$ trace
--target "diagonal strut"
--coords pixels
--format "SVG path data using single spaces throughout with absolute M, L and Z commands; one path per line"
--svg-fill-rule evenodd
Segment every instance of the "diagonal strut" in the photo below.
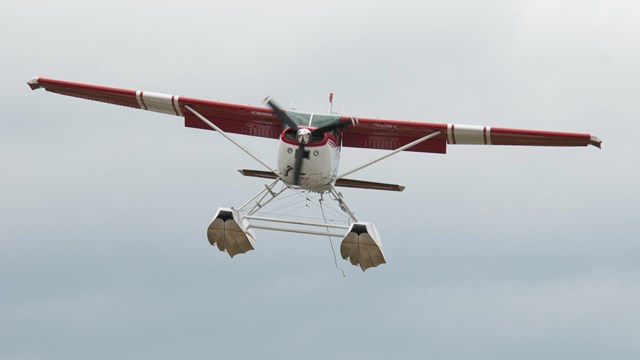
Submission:
M 196 116 L 206 124 L 213 129 L 219 133 L 232 143 L 254 159 L 274 174 L 280 179 L 284 181 L 284 180 L 277 171 L 271 168 L 271 167 L 254 155 L 246 148 L 234 140 L 230 137 L 221 129 L 210 121 L 205 117 L 196 111 L 188 105 L 184 105 L 184 107 Z

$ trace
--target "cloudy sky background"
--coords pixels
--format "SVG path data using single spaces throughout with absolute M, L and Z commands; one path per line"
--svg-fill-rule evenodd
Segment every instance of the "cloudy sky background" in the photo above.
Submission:
M 636 1 L 395 1 L 387 4 L 368 1 L 115 1 L 105 2 L 67 1 L 5 1 L 0 4 L 1 85 L 0 153 L 0 359 L 124 358 L 236 358 L 387 359 L 398 355 L 406 358 L 561 359 L 636 359 L 640 356 L 639 159 L 640 7 Z M 327 93 L 334 90 L 336 108 L 357 116 L 390 118 L 594 133 L 604 140 L 603 149 L 450 146 L 447 155 L 402 153 L 353 177 L 406 184 L 401 194 L 355 190 L 342 191 L 351 207 L 380 230 L 388 263 L 365 273 L 343 261 L 347 279 L 336 270 L 327 239 L 259 231 L 257 251 L 231 259 L 208 244 L 205 231 L 217 207 L 239 205 L 262 186 L 259 179 L 242 178 L 234 169 L 260 167 L 213 132 L 184 128 L 179 118 L 28 90 L 27 79 L 38 76 L 256 105 L 267 95 L 305 110 L 325 110 Z M 275 165 L 276 142 L 265 139 L 235 137 Z M 346 148 L 341 159 L 345 170 L 383 153 Z

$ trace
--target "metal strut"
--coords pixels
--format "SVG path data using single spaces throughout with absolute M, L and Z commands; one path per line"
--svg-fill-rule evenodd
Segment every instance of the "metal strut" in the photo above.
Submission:
M 202 115 L 196 111 L 188 105 L 184 105 L 184 107 L 196 116 L 206 124 L 213 129 L 218 132 L 224 137 L 258 162 L 273 173 L 280 179 L 284 181 L 284 180 L 277 171 L 271 168 L 271 167 L 254 155 L 246 148 L 234 140 L 230 137 L 221 129 Z
M 289 232 L 304 234 L 339 237 L 343 237 L 346 233 L 342 233 L 350 228 L 352 222 L 358 221 L 354 213 L 344 202 L 341 195 L 332 187 L 328 192 L 331 196 L 331 200 L 336 201 L 338 206 L 347 213 L 348 219 L 343 218 L 344 223 L 329 223 L 322 209 L 324 221 L 312 219 L 306 220 L 285 218 L 277 216 L 271 216 L 259 214 L 262 211 L 270 212 L 268 205 L 281 197 L 286 190 L 290 190 L 297 194 L 299 190 L 283 182 L 281 190 L 276 188 L 281 181 L 277 179 L 257 193 L 236 210 L 241 218 L 247 221 L 247 230 L 254 229 Z M 324 228 L 322 232 L 313 228 Z
M 359 221 L 355 215 L 355 212 L 352 211 L 344 201 L 342 196 L 341 193 L 337 192 L 334 186 L 331 186 L 329 190 L 329 191 L 334 197 L 337 202 L 338 202 L 341 209 L 346 212 L 353 221 L 353 222 L 357 222 Z
M 237 209 L 241 211 L 253 201 L 259 197 L 261 195 L 263 195 L 261 199 L 256 202 L 258 205 L 266 197 L 267 193 L 271 194 L 274 199 L 278 194 L 273 191 L 273 189 L 277 184 L 277 183 L 281 181 L 280 179 L 277 179 L 269 185 L 265 185 L 265 189 L 262 190 L 255 195 Z
M 430 139 L 441 134 L 440 130 L 435 132 L 414 141 L 399 148 L 390 153 L 378 158 L 352 170 L 346 172 L 336 177 L 335 180 L 337 180 L 356 172 L 361 170 L 378 162 L 396 154 Z
M 268 188 L 264 190 L 266 192 L 265 193 L 261 199 L 255 203 L 255 204 L 247 214 L 249 215 L 253 215 L 254 214 L 268 204 L 275 199 L 281 194 L 289 188 L 285 185 L 279 192 L 275 193 L 271 192 Z M 272 197 L 263 203 L 263 201 L 267 195 L 271 193 Z

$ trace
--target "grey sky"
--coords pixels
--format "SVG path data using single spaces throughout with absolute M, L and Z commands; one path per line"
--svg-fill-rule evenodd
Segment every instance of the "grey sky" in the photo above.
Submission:
M 0 359 L 122 358 L 235 358 L 388 359 L 392 357 L 452 359 L 636 359 L 640 356 L 639 175 L 636 138 L 639 131 L 640 5 L 633 1 L 446 1 L 381 3 L 326 1 L 103 2 L 61 1 L 6 1 L 0 4 L 1 79 L 0 164 Z M 580 149 L 450 146 L 447 155 L 403 153 L 358 174 L 357 178 L 406 184 L 404 194 L 351 190 L 342 191 L 352 207 L 380 230 L 388 264 L 364 273 L 345 262 L 346 280 L 335 268 L 327 239 L 259 231 L 256 251 L 231 259 L 208 244 L 205 229 L 218 207 L 239 205 L 263 185 L 258 179 L 242 178 L 234 169 L 258 166 L 215 133 L 184 128 L 179 118 L 28 90 L 26 80 L 38 76 L 258 105 L 266 94 L 304 110 L 325 110 L 328 91 L 335 91 L 335 107 L 351 115 L 594 133 L 604 141 L 603 149 Z M 236 136 L 238 140 L 275 164 L 276 141 Z M 341 168 L 345 170 L 383 153 L 344 148 Z

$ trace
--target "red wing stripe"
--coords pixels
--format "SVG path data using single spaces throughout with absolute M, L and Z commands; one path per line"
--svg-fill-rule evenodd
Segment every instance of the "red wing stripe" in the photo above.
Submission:
M 33 79 L 29 85 L 32 89 L 43 88 L 47 91 L 64 95 L 123 106 L 135 108 L 140 108 L 136 98 L 136 91 L 132 90 L 113 88 L 102 86 L 78 83 L 39 77 L 34 81 Z
M 602 141 L 591 134 L 500 128 L 494 128 L 487 126 L 464 125 L 364 118 L 352 118 L 354 125 L 343 130 L 341 146 L 392 150 L 439 130 L 440 135 L 431 140 L 412 147 L 408 151 L 439 153 L 445 154 L 447 144 L 525 145 L 530 146 L 601 146 Z M 210 119 L 215 119 L 216 123 L 222 130 L 234 133 L 271 138 L 278 138 L 282 131 L 282 125 L 271 109 L 265 108 L 175 96 L 158 93 L 115 88 L 39 77 L 27 81 L 31 89 L 43 88 L 49 92 L 106 103 L 174 115 L 184 116 L 186 127 L 210 129 L 191 113 L 186 112 L 185 105 L 191 106 L 201 114 Z M 351 118 L 341 116 L 340 121 L 349 121 Z
M 175 100 L 175 96 L 174 94 L 171 98 L 170 102 L 171 102 L 173 109 L 175 113 L 175 115 L 181 116 L 179 115 L 181 114 L 179 114 L 177 109 L 176 108 Z
M 492 128 L 491 139 L 493 144 L 498 145 L 519 145 L 542 146 L 587 146 L 590 142 L 590 135 L 588 134 L 533 130 L 498 128 Z
M 141 107 L 145 110 L 148 110 L 148 108 L 146 104 L 145 105 L 144 97 L 143 93 L 145 92 L 141 91 L 140 92 L 140 100 L 142 104 L 143 107 Z
M 139 90 L 137 91 L 136 92 L 136 99 L 139 105 L 140 109 L 145 109 L 144 104 L 141 99 L 141 91 Z

